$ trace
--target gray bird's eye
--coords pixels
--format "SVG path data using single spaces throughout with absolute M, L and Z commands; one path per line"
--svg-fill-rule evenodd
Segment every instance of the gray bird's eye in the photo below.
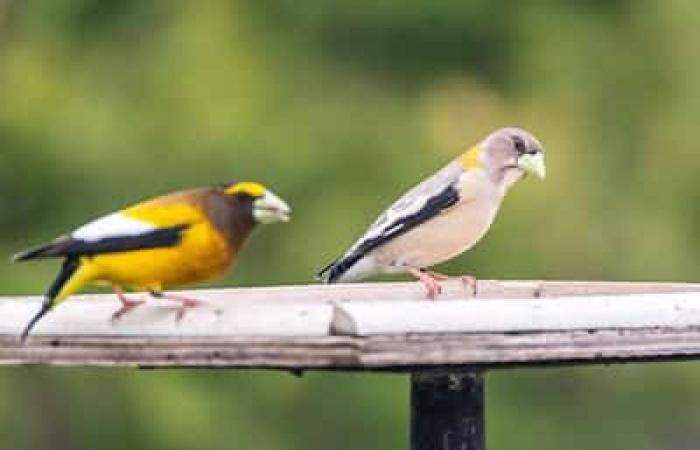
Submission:
M 522 154 L 526 153 L 527 151 L 525 143 L 523 139 L 519 136 L 513 135 L 515 136 L 511 136 L 511 140 L 513 141 L 513 144 L 517 153 Z

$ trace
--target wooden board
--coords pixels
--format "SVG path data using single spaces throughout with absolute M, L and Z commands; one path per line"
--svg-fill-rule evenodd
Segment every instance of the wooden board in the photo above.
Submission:
M 479 281 L 476 297 L 458 281 L 445 282 L 446 292 L 437 302 L 427 301 L 419 283 L 377 283 L 325 286 L 305 286 L 189 291 L 186 295 L 206 301 L 207 305 L 189 312 L 181 322 L 175 321 L 175 305 L 165 300 L 151 300 L 114 325 L 109 318 L 119 304 L 112 296 L 96 295 L 76 297 L 59 306 L 42 321 L 24 345 L 16 336 L 40 304 L 40 297 L 0 299 L 0 364 L 56 364 L 154 367 L 220 367 L 347 370 L 409 370 L 419 368 L 462 366 L 496 367 L 514 365 L 560 364 L 695 358 L 700 355 L 699 309 L 698 285 L 679 283 L 613 283 L 605 282 Z M 405 319 L 410 315 L 415 320 L 411 326 Z M 343 320 L 352 325 L 341 326 Z
M 617 295 L 528 299 L 476 299 L 456 301 L 392 302 L 344 302 L 336 305 L 332 329 L 336 334 L 365 336 L 374 335 L 461 333 L 510 333 L 519 332 L 647 328 L 651 327 L 676 328 L 700 326 L 700 292 L 669 293 Z
M 182 321 L 176 321 L 176 302 L 154 299 L 140 293 L 131 298 L 147 297 L 147 303 L 135 309 L 116 323 L 109 319 L 120 304 L 112 294 L 76 296 L 59 305 L 39 322 L 32 334 L 38 336 L 84 335 L 91 336 L 327 336 L 336 313 L 358 309 L 357 320 L 378 319 L 390 322 L 398 310 L 402 316 L 417 307 L 416 318 L 421 321 L 425 310 L 439 315 L 442 310 L 470 320 L 470 315 L 463 315 L 464 307 L 453 302 L 469 299 L 467 308 L 489 309 L 505 299 L 521 299 L 631 294 L 647 292 L 679 292 L 700 291 L 698 285 L 679 283 L 610 283 L 603 282 L 479 281 L 476 298 L 490 299 L 488 303 L 472 302 L 473 292 L 457 280 L 444 283 L 445 293 L 436 301 L 427 300 L 420 283 L 378 283 L 247 288 L 190 291 L 182 294 L 201 300 L 206 304 L 189 311 Z M 42 299 L 38 297 L 0 297 L 0 335 L 17 335 L 39 308 Z M 460 329 L 446 323 L 444 328 L 432 326 L 426 332 L 476 331 L 472 328 Z M 347 335 L 361 332 L 348 327 L 344 330 L 335 319 L 337 331 Z M 421 331 L 407 328 L 389 331 L 393 333 Z M 505 304 L 504 311 L 515 310 L 518 306 Z M 521 322 L 528 323 L 531 318 L 522 316 Z M 492 330 L 503 331 L 503 327 Z
M 518 366 L 593 364 L 699 358 L 700 354 L 700 330 L 695 328 L 679 329 L 648 329 L 559 332 L 539 332 L 516 334 L 463 334 L 353 337 L 347 336 L 305 337 L 180 337 L 158 336 L 144 338 L 119 336 L 89 337 L 81 336 L 35 337 L 22 346 L 15 337 L 0 336 L 0 364 L 39 364 L 142 367 L 217 367 L 279 369 L 294 371 L 314 369 L 408 371 L 420 369 L 455 367 L 486 368 Z

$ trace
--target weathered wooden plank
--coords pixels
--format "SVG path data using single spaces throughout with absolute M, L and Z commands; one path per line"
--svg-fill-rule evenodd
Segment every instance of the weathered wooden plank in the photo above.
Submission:
M 114 324 L 110 319 L 119 304 L 112 294 L 76 296 L 58 306 L 35 326 L 32 335 L 111 335 L 134 336 L 179 335 L 210 336 L 219 335 L 314 336 L 328 335 L 333 311 L 332 303 L 349 300 L 360 302 L 373 302 L 380 299 L 393 300 L 423 301 L 425 297 L 421 286 L 417 283 L 389 283 L 385 284 L 321 285 L 198 290 L 180 293 L 203 301 L 205 305 L 189 310 L 182 321 L 175 321 L 177 304 L 171 301 L 151 298 L 144 294 L 132 294 L 132 298 L 147 298 L 146 304 L 135 309 Z M 41 296 L 0 298 L 0 334 L 17 335 L 39 308 L 42 301 Z M 465 290 L 460 282 L 446 284 L 445 300 L 465 297 Z
M 117 323 L 110 322 L 111 315 L 119 306 L 113 295 L 93 295 L 77 296 L 58 306 L 39 323 L 33 332 L 34 335 L 87 335 L 154 336 L 181 335 L 204 336 L 258 335 L 275 336 L 322 336 L 328 333 L 333 312 L 331 305 L 358 304 L 371 303 L 373 308 L 380 302 L 398 302 L 428 305 L 422 285 L 414 283 L 381 283 L 271 287 L 188 291 L 186 295 L 205 301 L 206 305 L 191 310 L 180 323 L 175 321 L 175 305 L 170 301 L 150 299 L 144 306 L 135 309 Z M 536 281 L 485 281 L 478 282 L 477 297 L 491 299 L 556 297 L 565 295 L 624 294 L 644 292 L 675 292 L 700 291 L 700 285 L 681 283 L 546 282 Z M 41 297 L 7 297 L 0 299 L 0 334 L 17 335 L 39 307 Z M 444 282 L 445 292 L 436 303 L 473 297 L 473 293 L 458 281 Z
M 619 295 L 654 293 L 689 292 L 700 291 L 700 283 L 658 282 L 625 282 L 603 281 L 515 281 L 479 280 L 477 291 L 477 298 L 544 298 L 568 296 Z
M 337 304 L 332 328 L 337 335 L 386 335 L 412 333 L 450 333 L 550 331 L 616 328 L 626 329 L 650 327 L 680 328 L 700 325 L 700 292 L 669 293 L 593 296 L 570 298 L 526 299 L 475 299 L 458 301 L 408 302 L 349 302 Z
M 153 299 L 131 311 L 116 322 L 111 320 L 112 313 L 119 307 L 118 302 L 108 296 L 81 296 L 58 306 L 38 324 L 32 334 L 58 336 L 65 335 L 108 336 L 167 336 L 171 335 L 214 336 L 243 335 L 292 336 L 328 336 L 333 311 L 331 305 L 325 302 L 293 302 L 271 301 L 251 302 L 237 300 L 231 301 L 223 300 L 216 295 L 201 291 L 188 293 L 192 297 L 205 299 L 205 304 L 188 310 L 182 320 L 176 321 L 177 303 L 167 300 Z M 0 334 L 17 335 L 39 307 L 40 298 L 0 300 Z
M 646 292 L 684 292 L 699 290 L 698 285 L 654 283 L 516 282 L 480 281 L 477 295 L 494 301 L 464 300 L 469 294 L 459 281 L 446 283 L 447 294 L 435 303 L 425 300 L 422 288 L 418 283 L 382 283 L 349 285 L 190 291 L 186 294 L 207 301 L 206 307 L 194 309 L 180 322 L 175 321 L 174 305 L 158 299 L 138 309 L 114 326 L 108 319 L 118 304 L 111 296 L 86 296 L 70 300 L 56 308 L 36 329 L 36 333 L 23 346 L 16 335 L 39 305 L 40 297 L 0 299 L 0 364 L 49 364 L 172 367 L 221 367 L 346 370 L 407 370 L 452 367 L 590 363 L 700 357 L 700 329 L 681 321 L 668 328 L 655 326 L 581 330 L 515 333 L 506 327 L 491 333 L 432 333 L 418 336 L 399 329 L 395 334 L 361 337 L 329 335 L 333 307 L 354 305 L 372 306 L 369 310 L 435 307 L 450 304 L 459 309 L 464 302 L 473 307 L 504 301 L 509 309 L 533 300 L 521 299 L 568 295 L 619 294 Z M 581 298 L 558 298 L 550 300 L 571 313 Z M 672 310 L 671 315 L 684 316 L 683 312 Z M 498 322 L 488 315 L 484 320 Z M 614 301 L 626 301 L 624 296 Z M 516 297 L 522 300 L 504 300 Z
M 32 338 L 23 346 L 14 336 L 0 336 L 0 364 L 38 364 L 167 367 L 226 367 L 298 370 L 314 369 L 337 370 L 380 370 L 407 371 L 440 367 L 473 367 L 488 368 L 508 366 L 528 366 L 562 364 L 588 364 L 700 358 L 700 328 L 670 329 L 646 328 L 648 329 L 518 333 L 514 334 L 458 334 L 354 337 L 344 336 L 310 337 L 181 337 L 165 336 L 139 337 L 112 336 L 96 337 L 76 336 L 54 337 L 45 336 Z

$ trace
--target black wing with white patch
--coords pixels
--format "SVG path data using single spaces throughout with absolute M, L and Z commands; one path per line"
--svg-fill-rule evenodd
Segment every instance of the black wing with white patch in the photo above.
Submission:
M 22 261 L 38 258 L 91 256 L 99 254 L 140 250 L 167 247 L 172 247 L 180 243 L 183 233 L 190 225 L 183 224 L 171 227 L 159 228 L 136 235 L 113 236 L 91 241 L 67 237 L 47 245 L 15 255 L 14 261 Z
M 404 216 L 397 217 L 385 226 L 377 236 L 368 236 L 357 245 L 354 251 L 363 255 L 385 243 L 409 231 L 415 227 L 427 221 L 454 205 L 459 201 L 459 194 L 457 190 L 454 186 L 450 185 L 435 196 L 426 199 L 424 205 L 415 212 Z
M 427 221 L 459 202 L 459 193 L 453 182 L 441 191 L 432 196 L 411 196 L 410 200 L 406 198 L 400 200 L 395 204 L 372 225 L 368 231 L 348 252 L 345 256 L 322 270 L 319 276 L 327 282 L 331 283 L 335 281 L 359 260 L 376 248 L 404 234 L 419 225 Z

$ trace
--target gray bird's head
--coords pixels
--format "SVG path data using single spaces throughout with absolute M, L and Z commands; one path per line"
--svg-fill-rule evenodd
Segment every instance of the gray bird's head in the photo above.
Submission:
M 543 180 L 546 173 L 543 147 L 536 138 L 529 133 L 519 128 L 502 128 L 490 134 L 480 143 L 463 154 L 460 159 L 465 169 L 483 168 L 495 182 L 503 183 L 508 187 L 527 174 L 532 174 Z

